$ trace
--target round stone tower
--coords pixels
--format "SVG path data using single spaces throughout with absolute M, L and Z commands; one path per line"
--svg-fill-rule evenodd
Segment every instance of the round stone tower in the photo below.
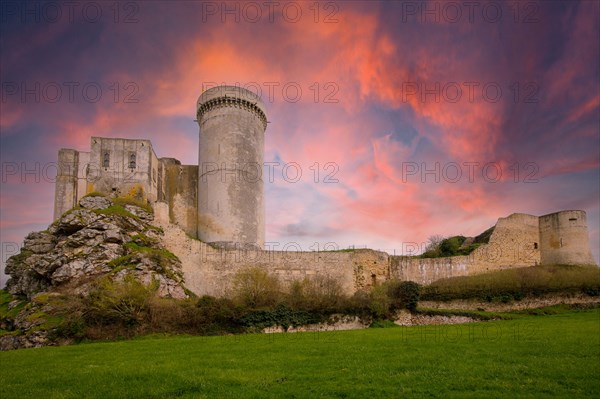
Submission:
M 590 251 L 586 215 L 585 211 L 577 210 L 567 210 L 540 216 L 539 221 L 541 265 L 557 264 L 576 265 L 596 265 L 595 261 Z
M 203 241 L 224 248 L 264 248 L 264 188 L 262 173 L 264 154 L 264 134 L 267 123 L 265 105 L 257 95 L 243 88 L 232 86 L 220 86 L 208 90 L 201 94 L 197 103 L 197 119 L 199 126 L 199 168 L 198 191 L 198 238 Z

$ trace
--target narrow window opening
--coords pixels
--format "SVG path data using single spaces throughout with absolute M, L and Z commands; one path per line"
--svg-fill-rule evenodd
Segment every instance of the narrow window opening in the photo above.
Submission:
M 103 166 L 104 168 L 108 168 L 110 164 L 110 154 L 109 152 L 105 152 L 103 156 Z
M 374 274 L 371 275 L 372 284 L 373 286 L 377 285 L 377 276 Z
M 534 249 L 538 249 L 538 243 L 536 242 L 535 241 L 533 245 Z
M 129 168 L 131 169 L 135 169 L 136 167 L 136 155 L 135 153 L 131 153 L 129 157 Z
M 569 218 L 569 221 L 577 221 L 577 218 Z

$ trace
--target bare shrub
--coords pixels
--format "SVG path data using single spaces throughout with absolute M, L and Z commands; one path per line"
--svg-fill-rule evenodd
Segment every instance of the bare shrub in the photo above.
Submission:
M 320 312 L 330 312 L 339 310 L 346 300 L 340 283 L 335 279 L 330 276 L 322 275 L 317 275 L 301 280 L 297 280 L 292 282 L 286 301 L 290 307 L 297 309 L 308 310 Z
M 277 304 L 282 297 L 280 283 L 276 277 L 270 275 L 265 271 L 256 267 L 244 269 L 236 273 L 233 280 L 233 291 L 231 295 L 237 302 L 245 306 L 252 308 L 273 306 Z
M 105 279 L 99 283 L 95 290 L 91 291 L 88 300 L 88 310 L 86 317 L 89 322 L 100 324 L 121 323 L 127 326 L 131 326 L 140 324 L 149 318 L 150 303 L 157 294 L 158 282 L 154 280 L 150 285 L 145 285 L 132 276 L 126 276 L 122 282 L 114 281 L 111 279 Z

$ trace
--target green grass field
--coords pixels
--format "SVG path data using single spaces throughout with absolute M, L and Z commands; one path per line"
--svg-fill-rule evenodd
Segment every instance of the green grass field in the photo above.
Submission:
M 161 398 L 418 398 L 429 397 L 452 398 L 583 398 L 600 397 L 600 309 L 546 316 L 524 316 L 518 319 L 457 325 L 385 328 L 338 332 L 208 337 L 158 337 L 116 342 L 83 344 L 71 346 L 20 350 L 0 353 L 0 398 Z

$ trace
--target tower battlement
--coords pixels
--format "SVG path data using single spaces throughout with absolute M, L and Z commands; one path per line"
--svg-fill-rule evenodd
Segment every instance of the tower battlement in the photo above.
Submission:
M 245 89 L 235 86 L 220 86 L 208 90 L 201 94 L 197 102 L 197 111 L 196 116 L 198 121 L 201 121 L 205 113 L 209 112 L 214 109 L 222 107 L 229 107 L 243 109 L 247 110 L 256 114 L 263 124 L 263 129 L 266 129 L 267 123 L 266 112 L 266 108 L 261 98 L 255 94 Z

